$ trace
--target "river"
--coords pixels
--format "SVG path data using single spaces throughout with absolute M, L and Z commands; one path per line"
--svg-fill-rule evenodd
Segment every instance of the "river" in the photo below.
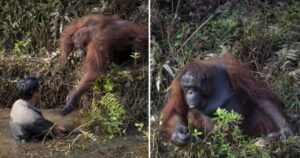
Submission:
M 137 132 L 129 132 L 125 135 L 116 137 L 112 139 L 102 139 L 105 140 L 78 142 L 74 141 L 74 138 L 70 139 L 64 138 L 60 139 L 56 139 L 44 142 L 32 143 L 17 144 L 10 136 L 9 131 L 9 115 L 10 109 L 0 109 L 0 158 L 24 158 L 31 157 L 29 158 L 54 157 L 90 158 L 113 157 L 130 157 L 143 158 L 148 156 L 148 152 L 147 141 L 143 138 L 141 134 Z M 79 111 L 74 112 L 63 118 L 58 115 L 58 109 L 41 109 L 44 117 L 60 125 L 71 126 L 76 126 L 80 121 Z M 75 148 L 71 148 L 72 144 L 74 144 L 78 147 Z

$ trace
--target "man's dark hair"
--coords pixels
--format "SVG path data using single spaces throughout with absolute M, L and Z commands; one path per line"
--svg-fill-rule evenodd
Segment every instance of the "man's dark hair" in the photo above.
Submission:
M 39 86 L 38 79 L 35 77 L 26 77 L 26 78 L 19 80 L 16 87 L 17 89 L 17 95 L 22 99 L 26 99 L 24 100 L 30 99 L 33 95 L 34 92 L 38 92 L 39 90 Z

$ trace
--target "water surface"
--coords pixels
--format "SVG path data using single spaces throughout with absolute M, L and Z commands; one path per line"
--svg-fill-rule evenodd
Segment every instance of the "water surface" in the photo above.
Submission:
M 0 158 L 12 158 L 41 157 L 72 157 L 76 158 L 111 157 L 139 157 L 143 158 L 148 156 L 147 149 L 147 143 L 138 132 L 128 132 L 128 134 L 124 136 L 120 136 L 112 139 L 105 138 L 106 141 L 96 142 L 89 141 L 76 143 L 78 142 L 74 141 L 74 135 L 73 139 L 68 139 L 64 138 L 60 140 L 56 139 L 44 142 L 19 144 L 14 141 L 10 136 L 9 131 L 9 117 L 10 109 L 0 109 Z M 41 109 L 44 117 L 60 125 L 70 126 L 68 127 L 79 125 L 80 119 L 79 112 L 77 111 L 72 113 L 65 117 L 59 117 L 57 109 Z M 70 150 L 72 143 L 76 144 L 76 149 Z

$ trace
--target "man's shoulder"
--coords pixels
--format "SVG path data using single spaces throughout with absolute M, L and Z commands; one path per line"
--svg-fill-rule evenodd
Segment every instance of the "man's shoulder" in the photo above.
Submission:
M 11 114 L 10 112 L 11 118 L 22 118 L 24 119 L 25 117 L 30 118 L 38 118 L 42 116 L 40 109 L 35 107 L 31 105 L 26 101 L 21 99 L 15 101 L 11 110 Z
M 25 107 L 29 105 L 28 104 L 25 100 L 19 99 L 15 101 L 12 107 L 11 112 L 11 113 L 17 110 L 21 110 L 19 109 L 27 108 Z
M 13 107 L 20 106 L 27 106 L 30 104 L 28 102 L 22 99 L 19 99 L 15 101 L 13 105 Z

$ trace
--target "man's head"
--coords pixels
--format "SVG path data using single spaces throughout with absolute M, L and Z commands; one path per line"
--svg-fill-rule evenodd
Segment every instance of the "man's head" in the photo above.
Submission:
M 16 87 L 17 89 L 17 94 L 21 99 L 28 100 L 32 98 L 34 96 L 38 94 L 39 97 L 39 86 L 38 79 L 35 77 L 26 77 L 26 78 L 19 80 Z

